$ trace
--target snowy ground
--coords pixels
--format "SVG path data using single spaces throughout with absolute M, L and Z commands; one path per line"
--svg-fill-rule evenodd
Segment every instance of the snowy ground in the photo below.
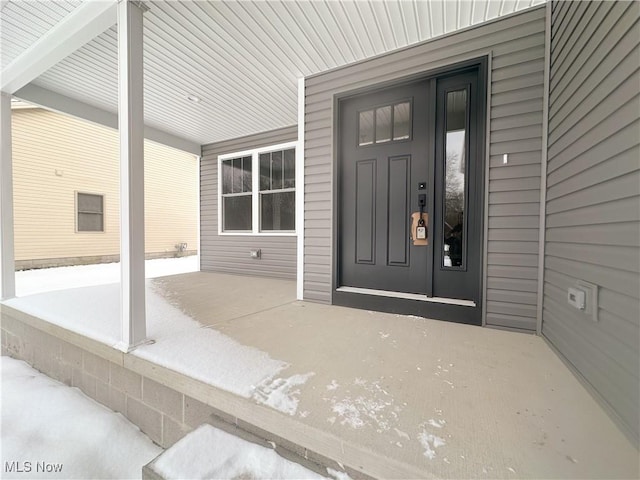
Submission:
M 116 283 L 120 282 L 120 263 L 97 264 L 27 270 L 16 272 L 16 294 L 20 297 L 50 291 Z M 155 278 L 163 276 L 199 271 L 198 259 L 197 255 L 185 257 L 147 260 L 145 264 L 145 270 L 146 278 Z
M 81 391 L 58 382 L 33 369 L 24 362 L 7 357 L 0 357 L 2 383 L 1 442 L 2 478 L 117 479 L 141 478 L 142 468 L 163 452 L 149 438 L 120 414 L 112 411 L 84 395 Z M 324 477 L 281 457 L 274 451 L 239 438 L 208 425 L 203 425 L 170 448 L 156 461 L 154 469 L 168 479 L 202 479 L 206 478 L 229 479 L 312 479 L 333 478 L 344 480 L 350 478 L 344 473 L 328 469 L 326 473 L 332 477 Z
M 211 478 L 230 479 L 250 479 L 311 480 L 327 478 L 319 475 L 298 464 L 285 459 L 277 454 L 274 450 L 252 443 L 208 425 L 203 425 L 178 442 L 154 462 L 153 469 L 167 479 L 207 479 Z M 339 480 L 350 478 L 344 473 L 328 469 L 327 472 Z M 216 455 L 210 455 L 213 449 Z
M 2 478 L 84 478 L 114 478 L 119 479 L 140 478 L 142 467 L 156 457 L 162 450 L 119 413 L 114 412 L 87 397 L 76 388 L 72 388 L 53 380 L 31 368 L 26 363 L 7 357 L 1 357 L 2 398 L 1 420 Z
M 278 375 L 289 367 L 288 363 L 272 358 L 266 353 L 255 348 L 243 345 L 212 328 L 206 328 L 168 301 L 155 286 L 152 278 L 198 270 L 197 256 L 172 259 L 147 260 L 146 265 L 147 281 L 146 296 L 147 318 L 147 337 L 153 339 L 155 343 L 138 347 L 132 354 L 227 391 L 269 406 L 290 415 L 296 414 L 300 386 L 313 376 L 313 372 L 282 377 Z M 17 309 L 116 348 L 122 338 L 119 320 L 119 294 L 119 263 L 105 264 L 21 271 L 16 274 L 18 297 L 3 303 Z

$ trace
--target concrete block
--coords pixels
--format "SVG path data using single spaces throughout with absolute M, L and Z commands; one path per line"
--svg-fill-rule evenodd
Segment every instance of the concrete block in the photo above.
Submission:
M 140 375 L 133 372 L 113 363 L 110 363 L 110 383 L 112 387 L 123 392 L 128 396 L 138 399 L 142 399 L 142 378 Z
M 127 398 L 126 413 L 127 418 L 135 424 L 156 443 L 160 446 L 162 443 L 162 414 L 141 402 L 132 398 Z
M 191 428 L 181 423 L 177 422 L 173 419 L 167 415 L 163 415 L 162 442 L 162 448 L 168 448 L 192 430 Z
M 126 395 L 122 392 L 111 387 L 109 390 L 109 397 L 107 405 L 110 408 L 114 411 L 121 413 L 126 416 Z
M 33 367 L 44 373 L 48 376 L 57 380 L 60 380 L 60 343 L 55 337 L 39 332 L 34 335 L 32 339 L 34 347 L 34 358 Z
M 96 381 L 96 396 L 95 400 L 104 405 L 110 408 L 109 405 L 109 400 L 110 386 L 106 383 L 98 379 Z
M 82 378 L 83 372 L 81 368 L 72 368 L 71 385 L 71 386 L 79 388 L 81 388 L 82 382 Z
M 236 418 L 233 416 L 225 413 L 193 398 L 185 395 L 184 402 L 184 423 L 193 428 L 197 427 L 204 423 L 208 423 L 212 415 L 216 416 L 231 424 L 236 424 Z
M 97 379 L 88 373 L 83 371 L 81 375 L 81 381 L 79 387 L 85 394 L 95 400 L 96 398 L 96 389 Z
M 69 386 L 73 385 L 72 384 L 73 368 L 71 365 L 65 363 L 61 363 L 59 366 L 58 380 L 63 383 Z
M 145 377 L 143 380 L 143 402 L 181 422 L 183 421 L 183 394 Z
M 83 351 L 83 367 L 84 371 L 90 374 L 103 382 L 108 383 L 109 381 L 109 377 L 110 363 L 106 360 L 91 353 Z
M 82 350 L 78 347 L 67 342 L 63 342 L 61 347 L 62 361 L 67 364 L 73 368 L 82 369 Z

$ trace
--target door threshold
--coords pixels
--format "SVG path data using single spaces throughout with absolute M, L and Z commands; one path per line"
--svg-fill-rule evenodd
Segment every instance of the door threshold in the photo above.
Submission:
M 353 293 L 404 299 L 421 301 L 435 303 L 463 306 L 476 307 L 475 301 L 450 298 L 436 297 L 429 297 L 423 294 L 419 294 L 400 292 L 382 290 L 354 287 L 343 286 L 335 289 L 340 292 Z

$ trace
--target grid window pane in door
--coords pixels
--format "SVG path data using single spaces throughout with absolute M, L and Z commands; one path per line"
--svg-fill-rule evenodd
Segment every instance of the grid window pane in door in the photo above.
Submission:
M 410 102 L 405 102 L 394 105 L 393 135 L 393 141 L 402 140 L 410 139 Z
M 390 105 L 382 107 L 376 109 L 376 137 L 375 139 L 376 143 L 382 143 L 391 141 L 392 136 L 391 133 L 391 129 L 392 125 L 391 121 L 392 109 Z
M 362 146 L 369 145 L 373 144 L 374 140 L 374 110 L 367 110 L 369 111 L 360 112 L 359 117 L 359 145 Z

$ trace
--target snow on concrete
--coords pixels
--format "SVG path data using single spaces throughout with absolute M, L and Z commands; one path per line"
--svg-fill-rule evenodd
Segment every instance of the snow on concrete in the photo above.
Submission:
M 300 390 L 296 387 L 304 384 L 308 379 L 314 375 L 313 371 L 305 374 L 298 374 L 287 378 L 267 379 L 258 387 L 252 397 L 259 403 L 264 404 L 289 415 L 295 415 L 298 406 Z
M 263 478 L 282 479 L 321 479 L 325 478 L 298 464 L 282 458 L 275 451 L 247 441 L 218 429 L 210 425 L 203 425 L 184 437 L 161 455 L 153 464 L 153 469 L 167 479 L 205 479 L 212 478 L 223 479 L 259 479 Z
M 25 296 L 49 291 L 115 283 L 120 282 L 120 263 L 107 263 L 103 264 L 97 264 L 37 269 L 20 271 L 16 272 L 16 292 L 18 296 Z M 145 272 L 146 278 L 155 278 L 163 276 L 199 271 L 197 255 L 178 258 L 154 259 L 145 261 Z
M 2 448 L 1 459 L 3 471 L 2 478 L 113 478 L 117 479 L 140 478 L 142 467 L 163 451 L 120 414 L 115 413 L 87 397 L 77 389 L 69 387 L 51 379 L 33 369 L 24 362 L 2 356 L 1 361 L 2 382 L 1 437 Z
M 418 434 L 417 438 L 424 450 L 423 455 L 432 461 L 436 456 L 436 449 L 445 445 L 446 443 L 444 439 L 434 434 L 430 433 L 426 428 L 433 425 L 429 422 L 425 422 L 419 425 L 419 429 L 421 429 Z M 442 428 L 442 424 L 436 428 Z
M 258 401 L 290 415 L 296 414 L 300 390 L 296 388 L 305 383 L 312 373 L 273 380 L 278 374 L 289 367 L 288 363 L 271 358 L 268 354 L 252 347 L 243 345 L 212 328 L 205 328 L 164 297 L 149 278 L 146 287 L 147 334 L 155 343 L 138 347 L 132 354 L 235 394 Z M 113 271 L 119 274 L 117 263 L 26 271 L 21 279 L 31 279 L 24 291 L 41 292 L 5 301 L 7 305 L 85 336 L 114 347 L 121 341 L 121 328 L 119 322 L 120 288 L 118 283 L 100 284 L 101 279 L 112 279 Z M 155 276 L 173 274 L 192 267 L 191 257 L 147 261 L 147 265 L 155 265 L 147 271 Z M 99 278 L 83 277 L 83 281 L 92 286 L 72 287 L 80 282 L 80 273 L 90 271 Z M 53 284 L 59 289 L 50 291 Z
M 356 378 L 350 387 L 340 389 L 345 391 L 345 395 L 335 395 L 324 400 L 330 402 L 332 411 L 337 415 L 340 424 L 356 429 L 371 425 L 378 434 L 389 430 L 397 425 L 399 414 L 403 408 L 396 404 L 394 399 L 381 385 L 380 380 L 369 381 L 361 378 Z M 327 420 L 333 424 L 337 421 L 336 417 L 331 417 Z

